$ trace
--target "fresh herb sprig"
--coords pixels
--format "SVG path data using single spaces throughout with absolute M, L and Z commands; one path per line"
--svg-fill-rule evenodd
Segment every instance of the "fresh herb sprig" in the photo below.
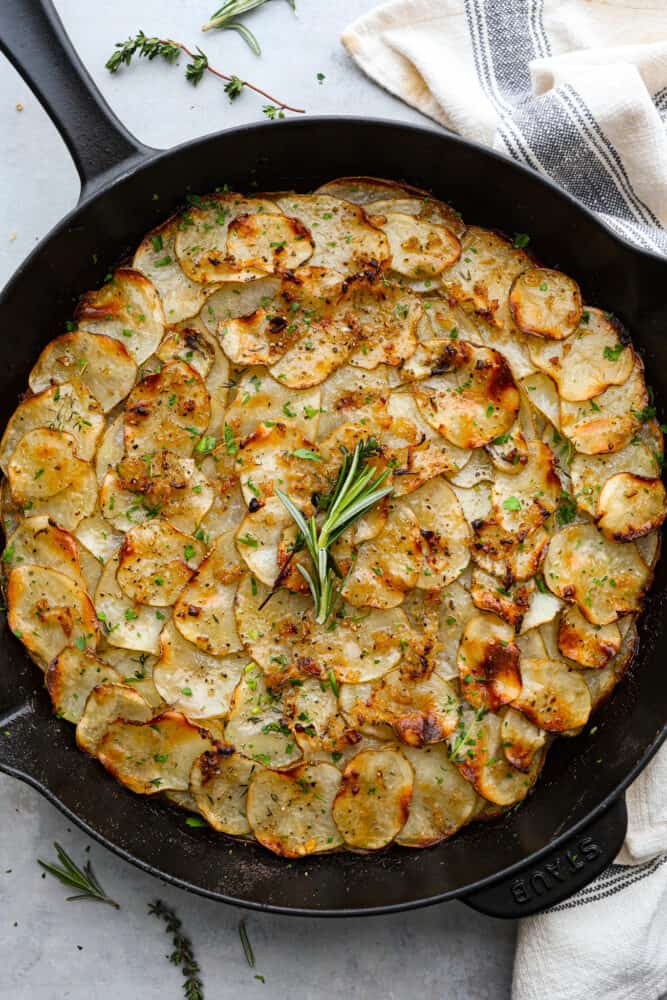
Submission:
M 228 75 L 211 66 L 205 53 L 199 48 L 193 51 L 180 41 L 146 36 L 142 30 L 135 35 L 122 42 L 116 43 L 115 50 L 105 64 L 110 73 L 115 73 L 124 66 L 129 66 L 135 56 L 152 61 L 157 58 L 173 65 L 178 61 L 181 52 L 185 53 L 191 61 L 185 67 L 186 80 L 196 86 L 207 72 L 226 82 L 224 89 L 231 100 L 238 98 L 244 89 L 251 90 L 271 102 L 262 109 L 267 118 L 284 117 L 284 112 L 305 113 L 305 109 L 292 106 L 280 100 L 256 85 L 233 74 Z
M 45 871 L 58 879 L 62 884 L 77 890 L 77 894 L 67 897 L 67 901 L 86 900 L 98 901 L 112 906 L 119 910 L 119 904 L 108 896 L 102 888 L 93 871 L 90 860 L 86 861 L 83 869 L 79 868 L 59 843 L 55 842 L 54 844 L 60 865 L 38 859 L 38 863 Z
M 296 524 L 313 564 L 313 573 L 300 563 L 297 568 L 307 582 L 314 600 L 317 623 L 324 624 L 330 615 L 340 593 L 342 576 L 330 552 L 331 546 L 347 528 L 393 491 L 391 486 L 381 487 L 389 474 L 388 468 L 379 473 L 367 461 L 380 450 L 377 443 L 373 438 L 358 442 L 352 454 L 342 447 L 343 461 L 335 485 L 330 493 L 318 499 L 318 507 L 327 511 L 320 527 L 314 515 L 307 519 L 289 496 L 277 488 L 276 493 Z
M 207 31 L 212 29 L 231 30 L 237 31 L 246 42 L 254 53 L 259 56 L 261 52 L 261 48 L 255 36 L 245 24 L 236 20 L 240 16 L 264 5 L 268 0 L 227 0 L 220 8 L 212 14 L 210 18 L 202 27 L 202 31 Z M 296 8 L 295 0 L 288 0 L 293 12 Z
M 180 967 L 184 978 L 183 989 L 186 1000 L 204 1000 L 203 983 L 200 977 L 200 967 L 195 958 L 191 941 L 182 931 L 182 923 L 174 911 L 159 899 L 148 905 L 148 913 L 165 922 L 167 933 L 172 936 L 173 951 L 168 957 L 173 964 Z

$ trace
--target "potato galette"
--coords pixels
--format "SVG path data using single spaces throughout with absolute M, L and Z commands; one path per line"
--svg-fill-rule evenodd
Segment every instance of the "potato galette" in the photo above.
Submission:
M 165 796 L 230 836 L 250 837 L 286 858 L 339 849 L 428 846 L 521 801 L 534 785 L 554 736 L 577 734 L 628 667 L 638 645 L 635 622 L 654 570 L 667 503 L 660 475 L 663 445 L 640 359 L 617 319 L 583 303 L 577 281 L 532 259 L 525 244 L 464 223 L 450 207 L 412 188 L 370 178 L 342 178 L 310 194 L 210 194 L 147 234 L 131 262 L 82 299 L 71 325 L 44 348 L 0 443 L 5 583 L 10 627 L 42 670 L 56 713 L 76 725 L 77 743 L 135 793 Z

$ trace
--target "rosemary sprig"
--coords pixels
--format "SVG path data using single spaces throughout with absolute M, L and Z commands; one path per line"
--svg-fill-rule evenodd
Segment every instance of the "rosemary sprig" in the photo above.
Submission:
M 248 966 L 251 968 L 255 968 L 255 959 L 253 950 L 248 936 L 245 919 L 242 919 L 239 923 L 238 931 Z
M 55 842 L 54 846 L 61 866 L 38 859 L 38 864 L 47 872 L 58 879 L 62 884 L 78 890 L 77 894 L 67 897 L 67 901 L 84 900 L 92 900 L 108 904 L 117 909 L 121 908 L 118 903 L 105 894 L 92 869 L 91 861 L 87 860 L 83 869 L 78 867 L 59 843 Z
M 121 67 L 130 65 L 134 56 L 152 61 L 156 58 L 163 59 L 170 64 L 176 64 L 182 51 L 192 60 L 186 65 L 185 72 L 186 79 L 194 85 L 198 84 L 207 72 L 225 81 L 224 89 L 231 100 L 238 98 L 244 89 L 251 90 L 271 102 L 263 108 L 263 112 L 271 119 L 284 116 L 285 111 L 305 114 L 305 109 L 292 106 L 280 100 L 256 85 L 233 74 L 228 75 L 211 66 L 205 53 L 199 47 L 194 52 L 182 42 L 147 36 L 140 30 L 137 35 L 115 44 L 115 50 L 105 64 L 110 73 L 116 73 Z
M 276 493 L 296 524 L 313 564 L 314 574 L 300 563 L 297 568 L 307 582 L 314 600 L 317 623 L 324 624 L 334 608 L 343 584 L 338 582 L 342 576 L 330 552 L 330 547 L 346 529 L 392 491 L 392 487 L 381 487 L 389 473 L 388 468 L 379 473 L 366 461 L 379 450 L 378 443 L 372 438 L 364 442 L 358 442 L 352 454 L 342 447 L 343 461 L 335 484 L 329 495 L 318 497 L 318 507 L 326 512 L 320 528 L 314 515 L 307 519 L 289 496 L 277 488 Z
M 182 922 L 177 917 L 173 909 L 169 907 L 159 899 L 148 905 L 148 912 L 165 922 L 167 933 L 171 935 L 174 950 L 168 957 L 173 964 L 180 967 L 184 978 L 183 989 L 186 1000 L 204 1000 L 203 985 L 200 975 L 200 967 L 195 958 L 191 941 L 182 931 Z
M 207 31 L 212 29 L 231 30 L 237 31 L 257 56 L 261 55 L 261 48 L 255 36 L 246 25 L 234 19 L 259 7 L 263 6 L 268 0 L 227 0 L 220 8 L 212 14 L 210 18 L 202 27 L 202 31 Z M 288 0 L 294 12 L 296 8 L 295 0 Z

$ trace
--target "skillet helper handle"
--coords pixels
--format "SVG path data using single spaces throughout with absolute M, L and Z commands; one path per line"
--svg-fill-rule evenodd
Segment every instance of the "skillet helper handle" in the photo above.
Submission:
M 514 876 L 500 881 L 491 886 L 465 896 L 462 901 L 474 909 L 487 915 L 507 919 L 519 918 L 539 913 L 563 902 L 590 883 L 611 864 L 622 846 L 627 830 L 627 811 L 624 797 L 620 796 L 602 815 L 556 850 L 542 858 L 538 864 L 527 868 Z
M 155 151 L 134 138 L 116 117 L 100 93 L 75 51 L 51 0 L 0 0 L 0 47 L 30 87 L 58 129 L 68 148 L 80 177 L 82 199 L 115 175 L 121 174 Z

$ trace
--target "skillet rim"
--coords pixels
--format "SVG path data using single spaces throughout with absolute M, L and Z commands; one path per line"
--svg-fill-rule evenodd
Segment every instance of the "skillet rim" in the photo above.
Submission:
M 667 257 L 629 243 L 593 212 L 549 178 L 491 148 L 435 126 L 353 115 L 328 115 L 289 119 L 279 123 L 253 122 L 191 139 L 165 150 L 156 149 L 140 159 L 131 158 L 99 176 L 92 191 L 84 185 L 77 204 L 44 235 L 14 272 L 0 293 L 0 308 L 12 294 L 16 285 L 32 267 L 34 258 L 45 250 L 49 242 L 74 222 L 81 211 L 146 170 L 188 151 L 234 136 L 280 128 L 292 130 L 370 126 L 390 131 L 424 135 L 450 145 L 464 147 L 481 159 L 502 164 L 520 176 L 528 176 L 606 233 L 622 253 L 655 263 L 667 269 Z M 50 788 L 35 777 L 0 760 L 0 771 L 25 782 L 39 792 L 64 815 L 97 842 L 141 870 L 179 888 L 203 897 L 257 911 L 295 916 L 342 917 L 381 915 L 415 909 L 466 896 L 510 880 L 558 849 L 567 841 L 602 817 L 621 796 L 628 786 L 647 765 L 667 738 L 667 713 L 663 725 L 630 770 L 609 794 L 586 815 L 541 848 L 502 870 L 463 887 L 409 901 L 378 906 L 339 909 L 286 906 L 241 899 L 195 885 L 179 877 L 168 874 L 113 843 L 64 804 Z M 5 719 L 32 712 L 30 702 L 9 708 Z

